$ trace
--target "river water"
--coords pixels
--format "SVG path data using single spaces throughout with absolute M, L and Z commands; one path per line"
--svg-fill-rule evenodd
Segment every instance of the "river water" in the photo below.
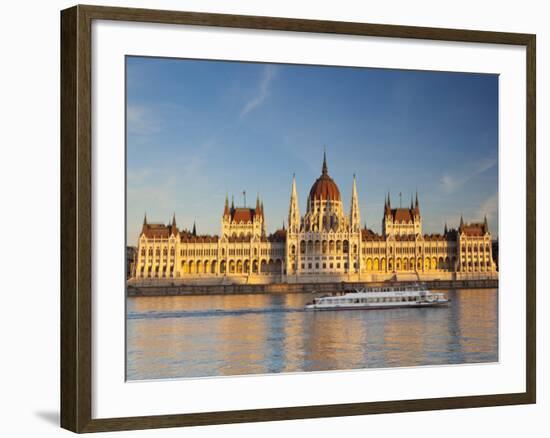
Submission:
M 498 289 L 443 290 L 453 300 L 447 308 L 425 308 L 307 312 L 302 307 L 315 296 L 310 294 L 235 295 L 159 297 L 127 297 L 127 380 L 277 373 L 291 372 L 490 362 L 498 362 Z

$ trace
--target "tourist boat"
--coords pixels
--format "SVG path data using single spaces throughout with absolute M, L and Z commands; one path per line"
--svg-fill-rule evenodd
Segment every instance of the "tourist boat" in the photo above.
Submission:
M 305 310 L 342 310 L 365 309 L 379 309 L 413 307 L 431 307 L 444 306 L 451 301 L 442 293 L 428 291 L 424 285 L 409 285 L 407 286 L 388 286 L 361 288 L 323 296 L 315 298 L 312 302 L 306 304 Z

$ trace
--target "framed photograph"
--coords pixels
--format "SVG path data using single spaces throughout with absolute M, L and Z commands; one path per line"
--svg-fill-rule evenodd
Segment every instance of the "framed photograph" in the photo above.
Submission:
M 76 6 L 61 12 L 61 275 L 61 424 L 76 433 L 535 403 L 535 35 L 342 22 L 86 6 Z

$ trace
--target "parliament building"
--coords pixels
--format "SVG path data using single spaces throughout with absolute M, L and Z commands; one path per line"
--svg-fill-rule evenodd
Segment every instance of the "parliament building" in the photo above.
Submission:
M 292 182 L 287 225 L 271 234 L 267 234 L 263 203 L 258 197 L 255 208 L 237 207 L 226 198 L 221 221 L 220 235 L 198 235 L 194 224 L 192 231 L 178 229 L 175 216 L 169 224 L 149 223 L 145 216 L 129 281 L 136 284 L 155 284 L 165 282 L 172 284 L 246 284 L 374 281 L 395 280 L 412 281 L 423 280 L 497 279 L 498 275 L 492 252 L 492 239 L 486 218 L 483 223 L 465 223 L 461 217 L 458 229 L 448 229 L 446 223 L 442 234 L 422 234 L 422 219 L 418 194 L 407 208 L 393 208 L 388 194 L 385 200 L 382 219 L 382 234 L 377 234 L 361 224 L 361 220 L 355 176 L 353 178 L 349 211 L 347 215 L 339 188 L 329 174 L 325 155 L 321 174 L 311 187 L 303 217 L 300 211 L 295 178 Z

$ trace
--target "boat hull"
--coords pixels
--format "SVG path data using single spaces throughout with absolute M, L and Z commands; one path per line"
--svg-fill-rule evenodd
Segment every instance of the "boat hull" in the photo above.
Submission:
M 408 308 L 440 307 L 444 307 L 449 304 L 450 300 L 445 301 L 433 302 L 390 303 L 385 304 L 381 303 L 377 304 L 339 305 L 306 305 L 305 310 L 319 311 L 342 310 L 378 310 L 385 309 Z

